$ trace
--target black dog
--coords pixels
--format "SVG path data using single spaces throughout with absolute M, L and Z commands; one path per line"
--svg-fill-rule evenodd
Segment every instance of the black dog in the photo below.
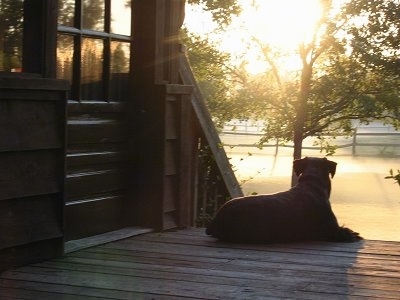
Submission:
M 307 158 L 295 160 L 293 164 L 294 172 L 299 176 L 297 185 L 287 191 L 281 192 L 275 194 L 250 196 L 232 199 L 223 205 L 207 229 L 206 233 L 223 241 L 257 243 L 290 242 L 312 240 L 319 240 L 337 242 L 352 242 L 362 239 L 359 234 L 347 228 L 339 226 L 330 204 L 329 199 L 331 190 L 330 173 L 333 179 L 337 164 L 324 158 Z

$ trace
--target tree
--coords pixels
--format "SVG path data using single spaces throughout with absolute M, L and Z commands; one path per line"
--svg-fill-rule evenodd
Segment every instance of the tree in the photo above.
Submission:
M 389 172 L 390 175 L 385 177 L 385 179 L 392 179 L 396 182 L 397 182 L 400 187 L 400 170 L 397 170 L 397 174 L 395 174 L 393 169 L 392 168 Z
M 214 44 L 205 37 L 203 38 L 198 35 L 189 32 L 183 28 L 181 38 L 187 49 L 188 59 L 191 65 L 192 70 L 205 99 L 214 121 L 217 126 L 222 126 L 222 124 L 234 116 L 234 110 L 229 99 L 230 83 L 232 76 L 231 69 L 229 65 L 230 55 L 219 51 Z
M 400 128 L 400 103 L 399 99 L 400 81 L 400 0 L 378 0 L 373 2 L 373 6 L 368 0 L 355 0 L 348 2 L 343 11 L 342 20 L 348 19 L 345 25 L 348 41 L 353 50 L 353 56 L 357 58 L 360 62 L 366 65 L 376 73 L 381 76 L 377 79 L 386 83 L 381 90 L 377 90 L 374 95 L 384 101 L 390 115 L 386 117 L 395 127 Z M 348 16 L 352 16 L 349 20 Z
M 325 137 L 352 133 L 351 120 L 357 120 L 366 123 L 374 119 L 386 119 L 392 117 L 390 111 L 395 107 L 393 102 L 399 101 L 395 78 L 386 76 L 382 78 L 381 70 L 370 67 L 374 62 L 370 60 L 361 60 L 355 51 L 348 53 L 350 45 L 347 40 L 339 37 L 345 26 L 341 26 L 342 18 L 335 19 L 331 12 L 332 5 L 331 1 L 323 1 L 323 12 L 310 41 L 301 43 L 298 49 L 298 56 L 302 65 L 298 80 L 297 90 L 292 90 L 296 94 L 290 96 L 285 90 L 283 94 L 288 100 L 287 105 L 278 107 L 273 103 L 275 116 L 278 111 L 278 122 L 267 123 L 266 135 L 263 140 L 268 140 L 273 137 L 288 139 L 287 130 L 280 131 L 276 126 L 292 129 L 294 148 L 293 159 L 301 158 L 303 140 L 310 136 L 316 136 L 321 142 L 321 146 L 330 152 L 331 148 Z M 346 20 L 351 20 L 355 17 L 347 13 Z
M 372 6 L 371 1 L 365 0 L 355 0 L 347 3 L 343 11 L 342 20 L 350 19 L 347 17 L 351 15 L 351 19 L 346 22 L 346 31 L 354 52 L 359 56 L 360 60 L 367 62 L 373 61 L 376 67 L 384 67 L 387 71 L 391 71 L 400 76 L 400 2 L 397 0 L 374 0 Z
M 331 155 L 334 150 L 328 140 L 338 135 L 352 135 L 352 121 L 357 120 L 364 123 L 379 119 L 396 124 L 399 120 L 399 82 L 397 65 L 399 61 L 398 48 L 399 37 L 398 1 L 378 0 L 379 6 L 371 5 L 368 0 L 352 1 L 338 13 L 334 14 L 332 0 L 320 0 L 323 9 L 314 31 L 309 34 L 310 38 L 300 43 L 296 54 L 301 64 L 300 72 L 293 74 L 283 74 L 279 66 L 283 55 L 279 50 L 255 40 L 269 66 L 263 74 L 256 77 L 246 76 L 236 76 L 240 81 L 230 94 L 235 96 L 235 100 L 229 99 L 230 107 L 236 116 L 259 118 L 266 120 L 265 134 L 260 143 L 275 139 L 294 142 L 293 159 L 301 158 L 303 140 L 311 135 L 318 138 L 321 148 Z M 361 26 L 357 18 L 365 16 L 369 11 L 370 15 Z M 244 98 L 252 106 L 250 110 L 245 109 Z M 382 15 L 386 15 L 383 20 L 390 23 L 382 27 Z M 397 32 L 396 39 L 391 36 Z
M 261 105 L 256 106 L 252 113 L 266 120 L 265 134 L 260 142 L 264 143 L 272 139 L 294 142 L 294 160 L 301 157 L 303 140 L 310 136 L 318 137 L 322 148 L 331 154 L 333 149 L 326 137 L 338 135 L 348 135 L 352 133 L 352 119 L 367 123 L 375 119 L 383 119 L 387 121 L 398 119 L 399 100 L 398 87 L 398 77 L 376 66 L 377 57 L 382 60 L 382 55 L 388 52 L 377 53 L 373 59 L 369 56 L 360 56 L 357 51 L 351 51 L 354 40 L 344 34 L 345 30 L 349 30 L 349 25 L 355 17 L 347 11 L 343 15 L 335 16 L 331 13 L 332 1 L 323 1 L 324 7 L 322 15 L 310 40 L 302 42 L 298 48 L 297 55 L 302 64 L 298 77 L 286 79 L 281 73 L 275 50 L 257 41 L 264 56 L 265 61 L 270 65 L 263 78 L 265 83 L 264 91 L 254 88 L 254 80 L 250 86 L 248 80 L 237 95 L 241 97 L 254 91 L 265 95 Z M 384 61 L 389 65 L 393 65 L 392 61 L 387 56 Z
M 231 23 L 232 19 L 232 16 L 240 14 L 241 9 L 239 5 L 236 0 L 188 0 L 187 3 L 191 5 L 195 5 L 195 4 L 203 6 L 205 11 L 211 12 L 214 21 L 221 26 L 225 26 Z
M 400 128 L 400 103 L 399 99 L 400 75 L 400 2 L 397 0 L 392 1 L 382 0 L 374 1 L 373 5 L 369 5 L 368 1 L 364 0 L 354 0 L 347 4 L 345 10 L 345 14 L 357 16 L 359 21 L 348 24 L 348 32 L 354 52 L 359 58 L 363 62 L 373 61 L 372 67 L 379 70 L 383 75 L 380 80 L 389 78 L 393 78 L 392 82 L 397 82 L 397 91 L 384 97 L 388 107 L 390 107 L 391 117 L 390 121 L 396 128 Z M 389 170 L 390 176 L 384 177 L 387 179 L 392 179 L 400 185 L 400 170 L 395 174 L 393 169 Z

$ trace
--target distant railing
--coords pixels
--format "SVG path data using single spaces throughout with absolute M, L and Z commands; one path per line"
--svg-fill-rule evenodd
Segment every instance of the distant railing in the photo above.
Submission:
M 253 134 L 262 134 L 264 127 L 264 122 L 261 121 L 249 122 L 245 120 L 235 120 L 225 123 L 223 130 L 224 133 L 228 133 Z
M 365 155 L 400 156 L 400 132 L 395 130 L 391 127 L 359 127 L 355 128 L 351 138 L 347 137 L 336 137 L 337 143 L 333 144 L 336 150 L 348 148 L 353 156 L 360 155 Z M 277 155 L 280 147 L 285 148 L 293 148 L 293 144 L 283 144 L 278 141 L 260 145 L 258 141 L 263 134 L 264 126 L 260 123 L 249 123 L 245 121 L 234 121 L 226 124 L 222 131 L 222 136 L 236 135 L 249 138 L 238 141 L 231 139 L 222 138 L 224 146 L 229 147 L 241 147 L 270 148 L 275 147 L 275 155 Z M 303 143 L 303 149 L 308 150 L 320 150 L 320 146 L 316 146 L 311 142 Z M 255 137 L 249 142 L 250 137 Z
M 382 149 L 380 154 L 383 155 L 385 150 L 389 147 L 397 148 L 397 155 L 400 155 L 399 151 L 400 147 L 400 132 L 385 132 L 387 133 L 381 132 L 361 132 L 356 128 L 354 132 L 351 146 L 352 148 L 352 155 L 356 155 L 356 148 L 360 146 L 363 147 L 373 147 Z M 365 138 L 375 137 L 372 142 L 359 142 L 363 140 L 363 136 Z

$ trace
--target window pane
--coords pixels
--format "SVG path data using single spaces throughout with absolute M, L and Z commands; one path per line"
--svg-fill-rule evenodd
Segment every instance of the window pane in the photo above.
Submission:
M 82 6 L 82 28 L 100 31 L 104 31 L 104 24 L 105 0 L 84 0 Z
M 21 72 L 22 68 L 22 56 L 23 12 L 23 0 L 0 0 L 0 67 L 0 71 L 11 72 Z
M 104 98 L 102 77 L 103 73 L 103 54 L 104 44 L 103 40 L 87 38 L 83 38 L 82 41 L 81 73 L 81 96 L 83 100 L 99 100 Z
M 58 3 L 58 23 L 62 25 L 67 26 L 73 27 L 74 25 L 75 5 L 75 0 L 59 0 Z
M 111 74 L 110 79 L 110 99 L 114 101 L 124 100 L 128 94 L 127 87 L 129 86 L 128 81 L 129 66 L 130 54 L 130 44 L 128 43 L 113 41 L 111 44 L 111 63 L 110 70 Z
M 121 42 L 113 41 L 111 44 L 111 72 L 112 74 L 117 73 L 129 73 L 130 44 L 125 42 Z
M 113 33 L 130 36 L 131 34 L 131 0 L 111 0 L 111 32 Z
M 68 81 L 72 82 L 73 66 L 73 61 L 74 45 L 73 36 L 63 35 L 58 35 L 57 46 L 57 78 L 62 79 L 68 80 Z

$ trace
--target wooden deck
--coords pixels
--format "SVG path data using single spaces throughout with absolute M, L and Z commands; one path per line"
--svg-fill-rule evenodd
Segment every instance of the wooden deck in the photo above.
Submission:
M 329 243 L 308 243 L 281 245 L 238 245 L 221 243 L 205 235 L 203 229 L 190 229 L 173 232 L 146 234 L 70 253 L 63 258 L 48 261 L 7 271 L 1 274 L 0 283 L 0 299 L 7 299 L 195 299 L 363 299 L 400 299 L 400 243 L 379 241 L 365 241 L 347 244 Z

